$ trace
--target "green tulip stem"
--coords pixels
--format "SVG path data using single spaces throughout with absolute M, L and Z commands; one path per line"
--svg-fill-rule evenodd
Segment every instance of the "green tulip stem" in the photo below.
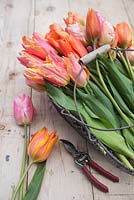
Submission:
M 109 91 L 104 81 L 101 73 L 99 67 L 98 60 L 96 60 L 96 64 L 98 75 L 100 79 L 100 81 L 105 91 L 105 92 L 108 96 L 111 101 L 117 110 L 120 115 L 124 120 L 125 122 L 126 120 L 126 123 L 130 126 L 133 124 L 131 122 L 122 111 L 113 97 Z
M 128 56 L 127 52 L 125 52 L 125 57 L 128 64 L 129 70 L 131 74 L 132 81 L 134 81 L 134 73 L 131 66 Z
M 20 176 L 21 178 L 25 170 L 26 164 L 27 150 L 27 124 L 25 124 L 24 127 L 24 133 L 25 131 L 24 140 L 23 155 L 21 169 L 21 176 Z M 19 195 L 19 200 L 22 200 L 23 198 L 24 183 L 24 180 L 23 183 L 21 185 Z
M 95 83 L 102 89 L 103 92 L 104 90 L 102 86 L 98 81 L 93 74 L 90 74 L 90 76 Z M 89 81 L 88 82 L 89 84 Z
M 123 54 L 119 51 L 119 54 L 123 62 L 125 67 L 126 67 L 126 69 L 131 79 L 131 80 L 134 80 L 134 75 L 132 70 L 131 67 L 129 65 L 130 62 L 129 62 L 128 56 L 127 56 L 127 53 L 125 53 L 125 57 L 123 56 Z M 125 58 L 126 57 L 126 58 Z
M 20 188 L 26 175 L 27 175 L 27 173 L 31 167 L 34 162 L 32 161 L 28 166 L 24 172 L 16 187 L 11 198 L 11 200 L 15 200 L 16 198 L 16 194 L 17 196 L 18 191 Z

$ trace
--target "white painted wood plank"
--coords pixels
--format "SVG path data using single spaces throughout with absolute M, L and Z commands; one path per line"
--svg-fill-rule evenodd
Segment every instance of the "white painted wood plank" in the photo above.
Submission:
M 1 50 L 0 57 L 1 57 L 0 62 L 1 69 L 0 78 L 0 127 L 5 126 L 5 130 L 0 130 L 0 163 L 4 163 L 0 167 L 0 185 L 2 185 L 1 191 L 4 191 L 6 187 L 10 189 L 5 192 L 0 193 L 0 200 L 8 200 L 11 193 L 11 185 L 17 183 L 19 176 L 23 142 L 23 129 L 16 127 L 13 119 L 12 110 L 12 104 L 14 97 L 22 91 L 28 94 L 30 90 L 25 86 L 22 74 L 23 68 L 16 60 L 16 56 L 21 48 L 20 43 L 22 35 L 30 35 L 34 29 L 34 17 L 33 13 L 34 1 L 25 1 L 9 0 L 7 1 L 1 1 L 0 10 L 0 37 L 0 46 Z M 78 168 L 75 167 L 71 157 L 63 148 L 61 144 L 57 144 L 55 150 L 48 160 L 46 173 L 38 200 L 48 199 L 47 200 L 59 199 L 70 200 L 70 199 L 83 200 L 93 199 L 98 200 L 104 200 L 108 198 L 111 200 L 130 200 L 134 199 L 133 186 L 133 177 L 122 172 L 109 163 L 109 162 L 93 150 L 91 154 L 96 161 L 120 177 L 120 184 L 114 184 L 95 173 L 96 176 L 110 187 L 110 194 L 104 194 L 96 189 L 94 189 L 94 198 L 92 195 L 92 188 L 89 182 L 85 178 Z M 63 24 L 62 18 L 66 16 L 69 10 L 80 13 L 85 17 L 88 7 L 91 7 L 99 10 L 114 24 L 123 20 L 129 22 L 128 15 L 121 0 L 116 1 L 98 0 L 93 1 L 89 0 L 70 0 L 66 1 L 60 0 L 55 0 L 47 1 L 37 0 L 35 4 L 35 30 L 38 32 L 45 33 L 48 29 L 49 24 L 55 22 Z M 34 124 L 32 124 L 31 133 L 32 133 L 44 126 L 47 126 L 50 130 L 57 129 L 59 137 L 68 139 L 78 146 L 81 150 L 86 148 L 86 144 L 77 134 L 59 115 L 46 96 L 46 95 L 33 91 L 33 100 L 37 110 L 37 117 Z M 130 17 L 132 12 L 131 5 L 126 3 L 125 6 L 130 9 Z M 10 155 L 9 161 L 5 161 L 6 155 Z M 30 178 L 34 171 L 33 167 L 30 173 Z M 10 173 L 6 176 L 7 171 Z M 129 0 L 128 3 L 133 3 Z
M 24 83 L 24 79 L 22 75 L 23 71 L 23 67 L 19 63 L 16 58 L 21 47 L 20 42 L 21 44 L 21 38 L 23 34 L 28 34 L 32 26 L 31 17 L 32 19 L 32 1 L 28 1 L 6 0 L 2 0 L 0 3 L 0 125 L 6 127 L 2 130 L 0 130 L 0 138 L 1 142 L 0 149 L 0 183 L 1 189 L 0 196 L 0 200 L 6 200 L 10 199 L 12 191 L 12 186 L 17 184 L 20 174 L 23 144 L 23 128 L 18 127 L 15 123 L 13 117 L 13 100 L 19 93 L 24 92 L 28 94 L 30 90 L 26 87 Z

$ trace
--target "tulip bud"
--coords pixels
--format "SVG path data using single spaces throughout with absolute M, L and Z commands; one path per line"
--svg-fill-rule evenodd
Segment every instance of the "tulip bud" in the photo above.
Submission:
M 46 160 L 50 154 L 54 146 L 58 139 L 58 136 L 56 135 L 56 131 L 54 131 L 50 134 L 48 131 L 48 129 L 44 127 L 45 128 L 43 128 L 35 133 L 32 138 L 29 144 L 28 149 L 28 154 L 31 158 L 33 162 L 42 162 Z
M 132 33 L 127 23 L 123 22 L 118 24 L 117 23 L 116 29 L 118 36 L 118 46 L 121 48 L 129 48 L 131 46 L 132 42 Z
M 30 97 L 24 94 L 21 94 L 15 98 L 14 101 L 14 116 L 15 120 L 18 125 L 30 125 L 28 124 L 32 123 L 34 117 L 35 111 L 35 109 L 33 105 Z
M 101 26 L 98 14 L 95 10 L 91 9 L 92 10 L 88 10 L 86 21 L 86 31 L 87 39 L 88 41 L 93 43 L 93 41 L 94 41 L 100 37 L 101 33 Z
M 75 82 L 75 80 L 78 74 L 81 69 L 81 65 L 79 64 L 78 60 L 75 56 L 75 55 L 71 53 L 68 57 L 69 58 L 64 58 L 66 59 L 67 69 L 69 75 L 72 81 Z M 80 87 L 84 87 L 87 83 L 88 78 L 89 80 L 89 72 L 86 67 L 85 67 L 81 73 L 79 78 L 77 82 L 77 86 Z
M 99 45 L 110 44 L 111 45 L 115 38 L 115 32 L 113 27 L 108 21 L 104 21 L 101 26 L 101 35 L 99 41 Z

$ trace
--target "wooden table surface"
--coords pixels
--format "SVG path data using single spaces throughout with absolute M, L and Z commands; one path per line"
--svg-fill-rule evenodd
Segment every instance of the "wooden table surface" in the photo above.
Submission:
M 82 150 L 89 148 L 88 149 L 92 157 L 105 168 L 109 170 L 116 175 L 120 177 L 120 183 L 113 183 L 93 171 L 94 175 L 109 187 L 110 193 L 104 194 L 92 186 L 78 168 L 74 165 L 72 157 L 65 151 L 62 145 L 58 143 L 55 148 L 47 163 L 47 167 L 45 176 L 39 196 L 37 200 L 107 200 L 134 200 L 134 177 L 123 172 L 118 169 L 90 146 L 87 146 L 86 142 L 77 134 L 75 130 L 62 119 L 46 96 L 30 89 L 24 84 L 23 72 L 24 68 L 16 59 L 18 52 L 22 49 L 21 44 L 21 37 L 24 35 L 31 35 L 33 31 L 39 32 L 44 34 L 48 30 L 49 24 L 55 22 L 63 24 L 63 17 L 66 17 L 68 11 L 78 12 L 85 17 L 88 8 L 92 8 L 97 9 L 114 24 L 123 21 L 127 21 L 132 28 L 134 25 L 134 0 L 21 0 L 0 0 L 0 200 L 9 200 L 14 186 L 18 181 L 20 174 L 20 168 L 22 156 L 23 143 L 24 139 L 23 137 L 24 133 L 23 127 L 19 127 L 15 124 L 13 116 L 13 101 L 15 97 L 22 92 L 31 95 L 32 99 L 37 111 L 36 119 L 30 128 L 29 133 L 32 134 L 43 126 L 47 126 L 51 130 L 56 129 L 60 138 L 65 138 L 71 141 Z M 30 179 L 35 169 L 33 166 L 28 175 Z

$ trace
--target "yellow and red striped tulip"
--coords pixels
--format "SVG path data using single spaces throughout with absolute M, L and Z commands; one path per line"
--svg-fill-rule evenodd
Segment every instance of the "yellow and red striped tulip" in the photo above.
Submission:
M 25 79 L 26 84 L 30 87 L 40 92 L 43 92 L 45 89 L 45 81 L 43 77 L 44 76 L 39 75 L 41 74 L 38 68 L 32 68 L 34 69 L 27 68 L 29 69 L 26 69 L 24 73 Z
M 51 133 L 49 133 L 48 129 L 45 127 L 41 129 L 34 134 L 28 146 L 28 154 L 31 158 L 33 162 L 42 162 L 46 160 L 49 156 L 52 151 L 54 146 L 58 139 L 58 136 L 56 135 L 56 131 L 54 131 Z
M 75 56 L 75 55 L 71 53 L 68 57 L 69 58 L 65 58 L 67 67 L 68 73 L 72 81 L 75 82 L 76 78 L 78 74 L 81 69 L 81 65 L 79 64 L 78 60 Z M 87 81 L 89 78 L 89 72 L 86 67 L 85 67 L 81 73 L 79 78 L 77 82 L 77 86 L 79 87 L 83 87 L 86 86 L 87 82 Z
M 130 29 L 130 28 L 126 22 L 122 22 L 122 23 L 117 24 L 116 29 L 118 36 L 118 46 L 121 48 L 129 48 L 131 46 L 132 42 L 132 33 Z

